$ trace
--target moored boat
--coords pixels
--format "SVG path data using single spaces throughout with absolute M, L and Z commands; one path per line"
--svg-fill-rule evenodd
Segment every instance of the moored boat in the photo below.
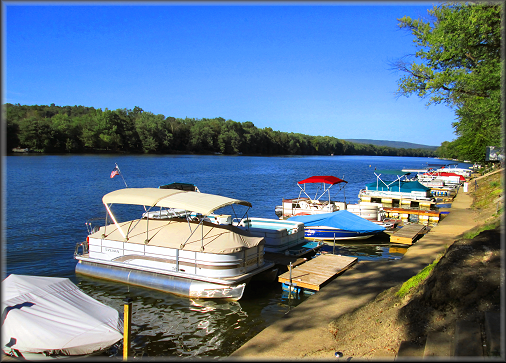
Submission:
M 385 230 L 385 227 L 376 224 L 345 210 L 330 213 L 290 217 L 288 220 L 303 222 L 305 231 L 305 238 L 315 240 L 326 240 L 361 239 L 365 239 Z
M 174 189 L 152 188 L 125 188 L 106 194 L 103 198 L 103 203 L 107 211 L 105 223 L 96 230 L 91 230 L 86 243 L 77 244 L 75 256 L 77 260 L 76 273 L 155 289 L 193 298 L 223 298 L 237 300 L 241 298 L 246 284 L 253 277 L 272 268 L 274 264 L 263 259 L 265 240 L 235 226 L 216 224 L 205 221 L 205 217 L 223 207 L 236 204 L 252 207 L 249 202 L 217 195 Z M 114 205 L 126 205 L 143 206 L 145 212 L 144 217 L 119 222 L 112 210 Z M 151 219 L 148 212 L 161 208 L 184 210 L 199 214 L 202 218 L 190 218 L 190 213 L 184 218 Z
M 399 170 L 378 170 L 374 172 L 376 178 L 376 182 L 366 184 L 365 189 L 360 190 L 358 197 L 363 202 L 375 202 L 390 205 L 406 205 L 406 207 L 420 208 L 421 207 L 430 208 L 435 205 L 435 201 L 431 194 L 430 189 L 417 181 L 408 180 L 407 177 L 410 173 Z M 395 179 L 390 181 L 383 180 L 382 175 L 395 175 Z
M 382 208 L 382 204 L 368 201 L 361 201 L 357 204 L 350 204 L 346 202 L 344 188 L 348 182 L 342 179 L 332 176 L 313 176 L 298 182 L 298 185 L 301 190 L 298 198 L 290 199 L 283 199 L 282 205 L 276 206 L 275 213 L 281 219 L 285 219 L 293 216 L 329 213 L 341 210 L 346 210 L 358 216 L 385 227 L 393 226 L 391 222 L 385 219 L 386 215 Z M 339 201 L 332 198 L 330 194 L 330 188 L 337 184 L 341 185 L 338 191 L 343 191 L 343 200 Z M 314 198 L 310 198 L 308 183 L 319 186 L 312 189 L 315 194 Z M 303 198 L 302 194 L 306 195 Z
M 427 168 L 425 169 L 403 169 L 402 172 L 416 173 L 416 176 L 411 178 L 412 181 L 417 181 L 424 186 L 430 188 L 430 194 L 436 198 L 440 197 L 451 198 L 455 197 L 458 191 L 460 184 L 461 177 L 457 175 L 446 176 L 441 174 L 436 173 L 433 169 Z
M 313 176 L 297 182 L 300 189 L 298 198 L 287 199 L 283 198 L 281 206 L 276 206 L 275 211 L 276 215 L 281 219 L 286 219 L 293 216 L 302 215 L 310 215 L 315 214 L 328 213 L 346 209 L 346 202 L 332 200 L 330 194 L 330 188 L 335 185 L 341 185 L 343 189 L 347 181 L 333 176 Z M 308 185 L 318 185 L 315 191 L 314 198 L 309 195 Z
M 123 338 L 122 330 L 123 326 L 118 311 L 94 299 L 86 294 L 67 278 L 21 275 L 11 274 L 2 281 L 2 348 L 4 353 L 15 358 L 26 360 L 42 360 L 60 358 L 79 358 L 99 354 Z
M 452 173 L 463 176 L 466 178 L 468 178 L 471 176 L 472 170 L 468 168 L 460 168 L 458 167 L 458 163 L 449 163 L 444 165 L 436 164 L 427 164 L 431 167 L 437 172 L 447 172 Z
M 239 228 L 248 232 L 255 236 L 263 237 L 265 240 L 265 244 L 264 248 L 265 252 L 278 253 L 282 253 L 294 247 L 305 243 L 304 238 L 304 224 L 301 222 L 263 218 L 243 218 L 232 222 L 233 224 Z

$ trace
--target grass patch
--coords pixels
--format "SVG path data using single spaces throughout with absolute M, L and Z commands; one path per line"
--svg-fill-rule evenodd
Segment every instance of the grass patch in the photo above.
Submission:
M 494 221 L 494 222 L 477 227 L 463 234 L 463 238 L 468 239 L 472 239 L 479 235 L 483 231 L 495 229 L 496 227 L 500 226 L 501 222 L 500 220 L 499 220 Z
M 500 187 L 501 185 L 499 181 L 492 181 L 490 184 L 491 187 L 494 188 Z
M 494 202 L 499 196 L 503 195 L 503 186 L 502 173 L 491 175 L 491 176 L 482 181 L 479 181 L 476 189 L 473 193 L 473 203 L 472 207 L 475 209 L 479 209 L 494 208 L 495 206 Z
M 409 294 L 409 293 L 417 288 L 430 274 L 437 263 L 438 263 L 442 256 L 437 257 L 431 264 L 427 266 L 423 269 L 416 275 L 412 277 L 402 284 L 402 285 L 396 293 L 398 297 L 402 298 Z

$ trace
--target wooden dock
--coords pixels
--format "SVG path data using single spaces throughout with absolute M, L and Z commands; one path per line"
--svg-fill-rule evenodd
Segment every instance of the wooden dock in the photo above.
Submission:
M 398 243 L 411 245 L 416 237 L 421 234 L 425 231 L 425 226 L 417 224 L 409 224 L 411 225 L 406 225 L 401 228 L 390 236 L 390 243 Z
M 357 258 L 330 254 L 323 254 L 325 255 L 320 255 L 292 269 L 291 276 L 293 277 L 291 282 L 299 287 L 311 290 L 318 291 L 323 287 L 323 285 L 339 273 L 346 270 L 352 265 L 357 262 Z M 290 271 L 288 271 L 278 277 L 278 281 L 281 283 L 290 283 Z
M 384 210 L 388 218 L 396 218 L 406 220 L 408 220 L 410 215 L 418 215 L 419 221 L 424 222 L 438 222 L 440 218 L 440 212 L 435 210 L 415 209 L 403 208 L 399 208 L 383 207 Z

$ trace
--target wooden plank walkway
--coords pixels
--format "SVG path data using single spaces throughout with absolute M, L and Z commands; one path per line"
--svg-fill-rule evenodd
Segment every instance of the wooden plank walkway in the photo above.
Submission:
M 329 254 L 320 255 L 292 269 L 292 283 L 295 283 L 299 287 L 317 291 L 321 289 L 325 283 L 339 273 L 347 269 L 359 260 L 355 257 L 351 257 Z M 281 283 L 290 283 L 290 271 L 288 271 L 278 277 L 278 281 Z
M 409 224 L 411 225 L 406 225 L 401 228 L 390 236 L 390 242 L 393 243 L 412 244 L 417 235 L 423 233 L 425 230 L 425 226 L 417 224 Z

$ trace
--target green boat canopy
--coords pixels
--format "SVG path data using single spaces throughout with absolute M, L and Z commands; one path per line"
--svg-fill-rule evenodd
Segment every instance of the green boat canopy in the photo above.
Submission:
M 402 175 L 407 175 L 411 173 L 409 172 L 405 172 L 401 170 L 375 170 L 374 172 L 377 174 L 385 174 Z
M 401 192 L 410 193 L 413 191 L 418 191 L 425 192 L 430 190 L 430 188 L 426 187 L 417 181 L 400 181 L 400 186 L 398 182 L 393 181 L 391 182 L 385 182 L 377 183 L 375 182 L 366 184 L 366 189 L 369 190 L 386 191 Z M 389 186 L 382 183 L 394 183 Z

